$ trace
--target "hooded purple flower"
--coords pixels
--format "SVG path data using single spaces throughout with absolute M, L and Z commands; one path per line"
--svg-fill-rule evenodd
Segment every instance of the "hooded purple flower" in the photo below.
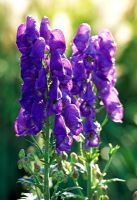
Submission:
M 81 115 L 84 117 L 86 117 L 90 115 L 90 118 L 92 115 L 92 119 L 95 119 L 95 116 L 96 114 L 94 106 L 96 102 L 95 96 L 92 90 L 91 83 L 89 83 L 91 82 L 87 83 L 87 86 L 86 91 L 83 96 L 83 100 L 80 106 Z
M 69 127 L 68 129 L 65 123 L 64 119 L 62 115 L 56 115 L 54 126 L 54 132 L 56 140 L 56 149 L 58 153 L 60 153 L 64 151 L 68 152 L 69 150 L 70 152 L 70 148 L 72 144 L 72 137 L 69 135 L 70 133 Z
M 61 53 L 61 55 L 65 53 L 66 47 L 65 39 L 64 35 L 62 31 L 58 29 L 53 29 L 51 32 L 50 44 L 51 52 L 55 52 L 56 50 L 60 55 Z
M 63 114 L 66 124 L 70 130 L 71 132 L 72 137 L 74 135 L 78 136 L 76 135 L 79 135 L 82 131 L 83 130 L 82 123 L 80 118 L 80 114 L 79 110 L 75 104 L 70 104 L 66 105 L 66 106 L 63 111 Z
M 77 32 L 75 37 L 74 38 L 73 42 L 75 45 L 78 51 L 84 51 L 86 48 L 88 44 L 90 36 L 91 30 L 90 26 L 88 24 L 84 23 L 80 25 Z
M 40 27 L 40 36 L 44 38 L 47 45 L 49 45 L 49 43 L 51 36 L 51 29 L 49 24 L 49 20 L 45 15 L 42 19 Z
M 17 118 L 15 122 L 15 125 L 14 125 L 17 137 L 18 136 L 34 135 L 35 135 L 40 131 L 42 127 L 41 124 L 40 122 L 40 124 L 36 123 L 31 114 L 23 109 L 22 107 Z
M 99 128 L 96 123 L 91 120 L 88 118 L 87 117 L 84 123 L 84 131 L 85 139 L 84 148 L 87 149 L 93 147 L 97 147 L 99 144 L 99 137 L 98 132 L 99 134 Z
M 17 35 L 16 42 L 18 48 L 23 55 L 26 54 L 28 54 L 30 52 L 32 45 L 33 42 L 39 37 L 39 33 L 37 28 L 36 25 L 36 21 L 31 17 L 27 17 L 26 23 L 25 24 L 21 24 L 18 29 L 17 31 Z

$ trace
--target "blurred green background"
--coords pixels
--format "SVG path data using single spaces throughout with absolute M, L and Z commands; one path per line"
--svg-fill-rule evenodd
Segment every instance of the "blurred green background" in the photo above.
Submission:
M 91 26 L 93 34 L 95 34 L 103 28 L 108 28 L 113 34 L 118 45 L 117 54 L 117 60 L 116 64 L 118 77 L 117 88 L 120 94 L 120 98 L 125 110 L 124 120 L 124 124 L 115 124 L 109 121 L 101 134 L 102 143 L 101 148 L 102 156 L 106 150 L 106 146 L 110 142 L 113 144 L 119 144 L 121 148 L 115 157 L 110 168 L 108 176 L 126 179 L 126 183 L 113 183 L 110 187 L 109 191 L 110 199 L 115 200 L 128 200 L 132 199 L 133 194 L 137 189 L 137 1 L 135 0 L 78 0 L 0 0 L 0 200 L 14 200 L 18 198 L 22 189 L 20 185 L 16 184 L 17 179 L 23 175 L 23 171 L 18 171 L 17 166 L 18 152 L 20 148 L 27 147 L 27 142 L 22 138 L 16 138 L 13 125 L 19 109 L 19 105 L 18 100 L 21 94 L 20 90 L 21 86 L 19 60 L 19 53 L 16 47 L 15 40 L 17 27 L 20 23 L 24 22 L 27 15 L 32 15 L 39 21 L 45 14 L 49 17 L 52 27 L 60 28 L 64 31 L 68 47 L 67 51 L 69 56 L 71 49 L 71 42 L 74 34 L 80 23 L 85 22 L 89 23 Z M 103 155 L 100 160 L 101 164 L 103 161 Z

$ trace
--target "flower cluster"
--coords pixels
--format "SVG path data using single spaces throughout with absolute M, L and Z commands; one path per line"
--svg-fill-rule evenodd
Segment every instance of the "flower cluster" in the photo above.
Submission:
M 17 32 L 17 46 L 21 54 L 21 77 L 23 81 L 22 92 L 22 96 L 20 100 L 21 108 L 15 123 L 15 129 L 18 136 L 35 135 L 39 133 L 43 128 L 43 124 L 47 122 L 48 117 L 54 115 L 55 117 L 53 130 L 56 140 L 56 149 L 58 153 L 65 151 L 70 151 L 73 139 L 77 140 L 78 134 L 83 133 L 85 137 L 85 148 L 95 147 L 99 145 L 99 128 L 96 122 L 96 89 L 100 99 L 112 121 L 117 122 L 122 122 L 123 114 L 123 108 L 118 98 L 118 93 L 115 88 L 116 78 L 114 53 L 115 55 L 116 45 L 109 31 L 104 30 L 96 36 L 91 36 L 91 30 L 89 24 L 81 24 L 74 38 L 72 48 L 72 55 L 70 59 L 67 58 L 65 54 L 66 48 L 65 38 L 61 30 L 50 28 L 48 17 L 43 17 L 40 25 L 40 29 L 37 28 L 35 20 L 31 17 L 27 17 L 26 23 L 20 25 Z

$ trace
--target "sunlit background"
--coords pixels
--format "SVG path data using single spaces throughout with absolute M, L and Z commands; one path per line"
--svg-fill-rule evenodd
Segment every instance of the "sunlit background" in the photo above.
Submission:
M 17 183 L 17 179 L 23 175 L 24 171 L 18 171 L 17 166 L 18 152 L 20 148 L 25 148 L 29 145 L 24 138 L 16 138 L 13 127 L 14 121 L 17 115 L 19 108 L 18 100 L 21 94 L 20 92 L 21 86 L 19 62 L 19 54 L 15 44 L 16 32 L 17 28 L 20 23 L 24 22 L 27 15 L 32 15 L 39 21 L 45 15 L 49 17 L 51 23 L 51 27 L 63 29 L 68 47 L 67 52 L 68 57 L 71 52 L 71 42 L 74 34 L 80 23 L 85 22 L 89 23 L 91 26 L 93 34 L 97 34 L 101 29 L 106 28 L 110 29 L 117 43 L 117 60 L 116 64 L 118 77 L 117 88 L 120 94 L 120 98 L 125 110 L 124 124 L 115 124 L 109 121 L 101 135 L 102 142 L 101 147 L 102 156 L 100 160 L 101 167 L 106 157 L 105 154 L 107 151 L 107 145 L 110 141 L 113 144 L 119 144 L 121 148 L 115 157 L 110 167 L 108 177 L 118 177 L 126 180 L 126 183 L 113 183 L 110 187 L 109 191 L 110 199 L 115 200 L 129 200 L 133 198 L 133 194 L 137 189 L 137 1 L 135 0 L 63 0 L 0 0 L 0 200 L 14 200 L 18 199 L 23 188 Z

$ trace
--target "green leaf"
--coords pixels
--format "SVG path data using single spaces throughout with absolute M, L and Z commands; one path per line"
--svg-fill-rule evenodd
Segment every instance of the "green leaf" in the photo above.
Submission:
M 125 182 L 127 180 L 116 178 L 112 178 L 114 179 L 102 180 L 103 183 L 107 183 L 118 182 Z
M 27 183 L 33 185 L 31 184 L 35 184 L 34 183 L 33 179 L 28 177 L 29 178 L 22 178 L 18 179 L 18 181 L 16 182 L 21 183 Z
M 71 199 L 73 198 L 79 200 L 77 199 L 82 199 L 84 198 L 79 195 L 69 192 L 63 192 L 62 195 L 62 197 L 66 197 L 64 198 L 68 199 L 72 198 Z
M 73 186 L 75 187 L 69 187 L 65 189 L 62 190 L 64 191 L 69 191 L 79 189 L 83 190 L 83 188 L 78 186 Z

